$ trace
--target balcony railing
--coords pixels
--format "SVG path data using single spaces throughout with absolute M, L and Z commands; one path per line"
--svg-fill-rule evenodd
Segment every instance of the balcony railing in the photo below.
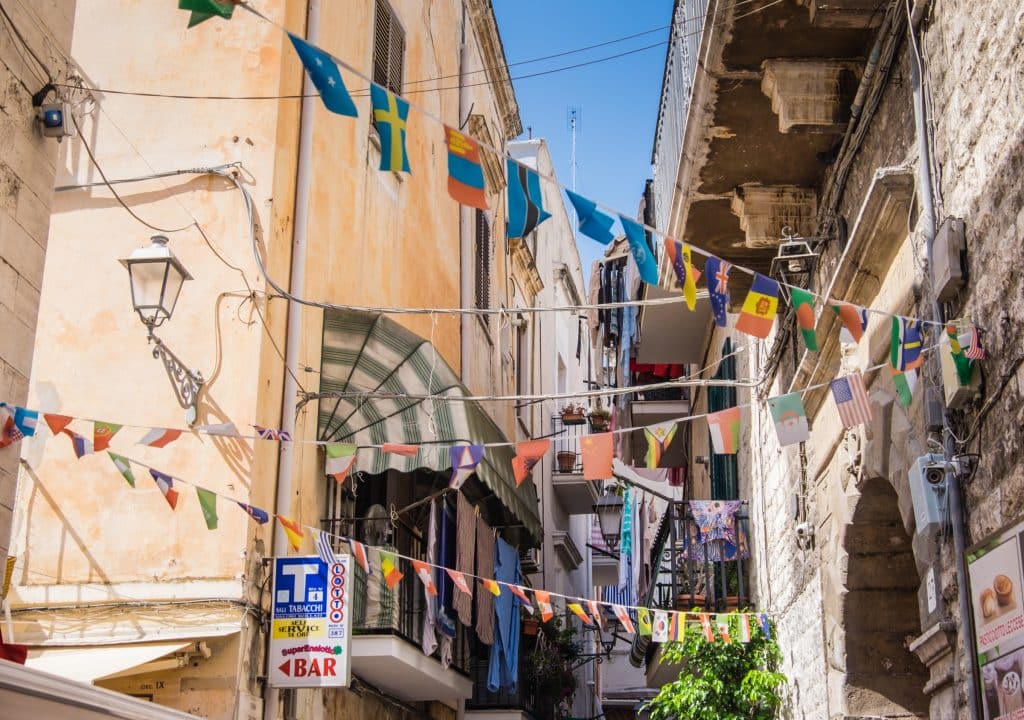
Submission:
M 552 418 L 553 472 L 565 474 L 582 474 L 582 457 L 580 451 L 580 439 L 592 432 L 589 420 L 585 418 L 583 424 L 566 424 L 559 415 Z M 574 456 L 572 460 L 567 459 L 567 453 Z M 562 454 L 562 459 L 558 458 Z
M 536 720 L 543 720 L 549 716 L 542 714 L 543 708 L 532 681 L 528 658 L 534 646 L 535 638 L 521 635 L 519 646 L 518 680 L 516 690 L 501 688 L 496 692 L 490 692 L 487 688 L 489 665 L 488 649 L 484 647 L 473 653 L 473 658 L 470 665 L 470 676 L 473 681 L 473 697 L 466 701 L 466 710 L 487 711 L 509 710 L 519 711 Z
M 651 401 L 690 402 L 690 389 L 682 387 L 666 387 L 646 390 L 641 392 L 634 392 L 633 399 L 639 401 Z M 658 380 L 653 380 L 649 382 L 655 382 Z

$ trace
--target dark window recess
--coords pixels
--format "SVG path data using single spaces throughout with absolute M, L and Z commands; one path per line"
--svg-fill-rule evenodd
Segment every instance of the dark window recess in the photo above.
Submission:
M 724 500 L 739 498 L 737 455 L 720 455 L 710 451 L 710 459 L 711 498 Z M 708 388 L 708 412 L 715 412 L 735 406 L 737 402 L 736 387 L 721 386 Z M 731 341 L 727 337 L 722 349 L 723 358 L 713 379 L 726 380 L 736 380 L 736 364 L 735 357 L 731 356 L 733 351 Z M 709 452 L 712 447 L 709 436 Z
M 376 0 L 373 55 L 373 81 L 396 94 L 401 94 L 403 82 L 403 68 L 405 44 L 405 33 L 390 5 L 384 0 Z
M 489 309 L 491 305 L 491 285 L 492 263 L 491 229 L 485 213 L 477 208 L 475 215 L 475 266 L 474 270 L 475 282 L 475 307 L 479 309 Z

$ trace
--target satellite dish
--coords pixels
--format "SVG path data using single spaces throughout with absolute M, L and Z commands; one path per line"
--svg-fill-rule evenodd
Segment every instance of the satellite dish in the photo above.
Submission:
M 375 504 L 370 506 L 366 514 L 366 520 L 364 520 L 364 531 L 367 544 L 374 546 L 386 545 L 390 543 L 392 531 L 387 510 L 381 504 Z

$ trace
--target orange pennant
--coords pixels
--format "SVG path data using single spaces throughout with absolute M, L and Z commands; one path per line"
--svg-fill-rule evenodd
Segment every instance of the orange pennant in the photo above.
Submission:
M 471 594 L 471 591 L 467 583 L 465 576 L 460 572 L 446 568 L 446 572 L 452 580 L 456 588 L 467 595 Z
M 550 440 L 542 439 L 516 443 L 516 454 L 512 461 L 514 476 L 517 487 L 529 477 L 535 465 L 548 451 L 551 444 Z
M 414 559 L 411 562 L 414 570 L 419 578 L 423 583 L 427 594 L 431 596 L 436 596 L 438 592 L 431 573 L 431 568 L 426 562 Z
M 609 432 L 584 436 L 580 441 L 583 463 L 583 475 L 585 480 L 601 481 L 612 477 L 613 452 L 613 434 Z
M 573 612 L 576 616 L 580 618 L 583 623 L 588 626 L 592 626 L 594 622 L 579 603 L 567 603 L 567 608 Z
M 534 596 L 538 606 L 541 616 L 543 622 L 547 622 L 554 617 L 553 606 L 552 608 L 550 593 L 542 590 L 534 590 Z
M 419 446 L 413 445 L 402 444 L 384 443 L 381 448 L 383 452 L 395 454 L 413 458 L 419 452 Z
M 303 535 L 301 526 L 293 520 L 282 515 L 278 514 L 276 517 L 282 528 L 285 532 L 292 550 L 298 552 L 301 546 Z
M 491 579 L 483 579 L 482 577 L 481 582 L 484 586 L 492 595 L 496 596 L 500 596 L 501 590 L 499 584 L 495 580 Z

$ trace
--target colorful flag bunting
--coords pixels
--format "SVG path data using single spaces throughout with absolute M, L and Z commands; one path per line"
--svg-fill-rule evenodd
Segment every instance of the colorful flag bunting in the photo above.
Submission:
M 126 481 L 132 488 L 136 488 L 136 483 L 130 462 L 127 458 L 109 451 L 106 452 L 119 472 L 123 476 Z
M 897 316 L 892 316 L 892 332 L 890 356 L 890 364 L 895 369 L 904 372 L 917 369 L 922 366 L 924 360 L 921 356 L 922 346 L 922 326 L 919 320 Z
M 686 613 L 672 612 L 671 614 L 669 630 L 669 641 L 680 642 L 685 642 L 686 617 Z
M 38 424 L 39 413 L 19 406 L 7 406 L 9 410 L 13 409 L 13 419 L 14 425 L 22 437 L 30 437 L 35 435 Z
M 676 421 L 668 421 L 643 428 L 647 444 L 647 451 L 645 457 L 645 464 L 648 469 L 655 469 L 659 467 L 661 459 L 674 437 L 678 427 Z
M 506 234 L 509 239 L 525 237 L 539 225 L 552 216 L 543 208 L 543 197 L 540 184 L 540 178 L 537 172 L 509 158 L 507 162 L 508 177 L 507 190 L 507 215 Z
M 807 441 L 809 437 L 808 421 L 800 392 L 794 392 L 788 394 L 768 399 L 768 403 L 780 446 L 786 446 Z
M 627 634 L 633 634 L 635 630 L 633 623 L 626 608 L 621 605 L 612 604 L 613 613 Z
M 44 419 L 52 432 L 55 436 L 62 431 L 75 419 L 69 416 L 52 414 L 44 414 Z
M 533 607 L 524 587 L 519 585 L 511 584 L 506 584 L 506 585 L 515 597 L 519 599 L 525 609 L 529 613 L 533 613 Z
M 449 487 L 453 489 L 459 489 L 476 470 L 483 457 L 484 449 L 483 445 L 461 445 L 449 448 L 452 471 Z
M 534 467 L 549 450 L 551 442 L 547 439 L 519 442 L 516 446 L 516 454 L 512 461 L 514 476 L 517 487 L 529 477 Z
M 301 526 L 293 520 L 277 513 L 275 516 L 286 535 L 293 551 L 297 552 L 301 549 L 302 540 L 304 536 Z
M 645 283 L 652 285 L 658 285 L 659 276 L 657 263 L 652 249 L 648 242 L 644 227 L 635 221 L 620 214 L 619 218 L 626 235 L 627 240 L 635 262 L 639 270 L 641 278 Z
M 481 578 L 481 582 L 486 590 L 496 597 L 500 596 L 501 590 L 499 583 L 492 579 Z
M 319 557 L 329 568 L 335 561 L 335 557 L 330 534 L 321 530 L 314 529 L 316 536 L 315 546 Z
M 264 440 L 268 440 L 290 442 L 292 439 L 290 432 L 283 430 L 265 427 L 257 425 L 253 425 L 259 439 Z
M 815 327 L 814 296 L 809 292 L 795 287 L 790 289 L 791 304 L 795 312 L 797 325 L 800 330 L 803 341 L 807 350 L 815 352 L 819 350 L 816 338 Z
M 575 614 L 586 626 L 590 626 L 594 625 L 594 622 L 579 603 L 567 603 L 567 608 Z
M 152 428 L 137 444 L 153 447 L 163 448 L 178 438 L 181 434 L 180 430 L 162 428 Z
M 746 334 L 763 339 L 767 338 L 771 331 L 778 306 L 778 283 L 774 280 L 756 272 L 754 280 L 745 300 L 735 326 L 737 330 Z
M 94 432 L 93 447 L 95 452 L 100 452 L 107 449 L 113 436 L 121 429 L 121 425 L 105 422 L 98 421 L 94 423 Z
M 669 641 L 669 620 L 667 611 L 655 610 L 653 614 L 654 618 L 652 632 L 652 641 L 658 643 L 664 643 Z
M 586 604 L 589 611 L 590 615 L 595 621 L 597 625 L 601 630 L 605 630 L 607 626 L 606 621 L 601 609 L 601 604 L 594 600 L 587 600 Z
M 173 478 L 166 474 L 151 468 L 149 471 L 154 481 L 172 510 L 175 510 L 179 495 L 173 486 Z
M 378 549 L 379 562 L 385 583 L 389 590 L 393 591 L 399 582 L 403 579 L 404 575 L 398 568 L 398 564 L 395 555 L 387 551 Z
M 254 520 L 259 524 L 266 524 L 269 520 L 269 515 L 265 510 L 248 504 L 236 501 L 236 504 L 242 509 Z
M 986 352 L 980 342 L 980 332 L 978 326 L 972 323 L 969 330 L 970 336 L 969 347 L 964 351 L 964 355 L 971 360 L 984 360 L 986 356 Z
M 692 251 L 690 246 L 672 238 L 665 237 L 663 243 L 667 254 L 672 264 L 675 274 L 683 293 L 687 307 L 692 311 L 696 309 L 696 284 L 698 272 L 692 265 Z
M 423 584 L 426 594 L 430 596 L 438 596 L 437 588 L 432 575 L 432 569 L 430 565 L 420 560 L 412 559 L 411 561 L 414 571 Z
M 179 9 L 191 11 L 187 28 L 191 28 L 213 17 L 228 19 L 232 18 L 235 3 L 230 0 L 179 0 Z
M 408 102 L 374 83 L 370 88 L 374 125 L 378 132 L 381 146 L 381 154 L 380 171 L 410 172 L 409 160 L 406 147 L 407 121 L 409 110 Z
M 597 205 L 592 201 L 571 191 L 565 190 L 577 215 L 579 231 L 588 237 L 604 245 L 609 244 L 614 238 L 614 234 L 610 231 L 614 223 L 613 218 L 597 210 Z
M 197 496 L 208 530 L 215 530 L 218 526 L 218 518 L 216 506 L 216 493 L 197 486 L 196 489 Z
M 743 643 L 749 643 L 751 640 L 751 633 L 750 618 L 749 614 L 743 613 L 739 615 L 739 640 Z
M 333 443 L 326 443 L 325 448 L 326 453 L 325 462 L 325 474 L 334 477 L 339 484 L 344 483 L 351 471 L 356 459 L 357 446 L 353 444 Z
M 949 343 L 950 352 L 953 359 L 958 379 L 961 386 L 966 386 L 970 385 L 973 375 L 974 369 L 974 364 L 972 360 L 967 357 L 963 349 L 959 335 L 955 326 L 951 324 L 946 326 L 946 332 Z
M 481 164 L 481 152 L 479 144 L 475 139 L 454 128 L 444 125 L 448 156 L 448 192 L 453 199 L 462 204 L 482 210 L 487 210 L 484 173 Z
M 407 457 L 413 457 L 417 455 L 419 451 L 419 446 L 415 445 L 384 443 L 381 448 L 382 452 L 387 453 L 395 454 Z
M 446 568 L 446 571 L 449 576 L 458 590 L 468 595 L 472 594 L 471 590 L 463 573 L 450 569 Z
M 728 262 L 714 256 L 709 256 L 705 262 L 705 273 L 715 322 L 720 327 L 727 327 L 727 318 L 729 301 L 728 280 L 732 265 Z
M 766 613 L 761 613 L 757 616 L 762 635 L 766 638 L 771 638 L 771 631 L 769 622 L 768 617 Z
M 705 640 L 710 643 L 714 643 L 714 635 L 711 624 L 710 615 L 706 613 L 702 613 L 698 615 L 702 630 Z
M 353 539 L 349 538 L 348 542 L 350 547 L 351 553 L 356 562 L 368 576 L 372 574 L 369 563 L 367 551 L 364 544 Z
M 637 622 L 640 636 L 652 637 L 653 629 L 650 612 L 647 608 L 637 608 Z
M 29 646 L 23 644 L 9 643 L 5 643 L 2 634 L 0 630 L 0 660 L 7 661 L 17 664 L 25 665 L 28 656 Z
M 846 303 L 838 303 L 830 306 L 838 316 L 843 325 L 841 333 L 841 343 L 858 343 L 866 330 L 868 319 L 868 313 L 864 308 Z
M 541 616 L 542 622 L 546 622 L 550 620 L 554 617 L 554 612 L 549 592 L 541 590 L 534 590 L 534 596 Z
M 0 448 L 7 447 L 13 443 L 21 440 L 24 436 L 15 423 L 14 414 L 8 407 L 0 404 Z
M 860 373 L 854 373 L 834 380 L 829 384 L 844 428 L 850 428 L 860 424 L 870 422 L 872 418 L 872 414 L 863 378 Z
M 332 112 L 343 116 L 358 117 L 358 111 L 345 85 L 337 63 L 325 52 L 293 34 L 289 33 L 289 37 L 307 73 L 320 95 L 325 107 Z
M 720 615 L 716 615 L 716 623 L 719 634 L 726 644 L 731 644 L 732 642 L 728 615 L 718 614 Z
M 224 422 L 226 423 L 211 424 L 195 426 L 196 430 L 201 433 L 214 436 L 235 437 L 239 437 L 239 432 L 236 426 L 233 422 Z
M 613 433 L 607 432 L 597 434 L 587 435 L 581 438 L 580 445 L 582 456 L 584 479 L 594 481 L 612 478 L 613 450 Z
M 92 443 L 85 437 L 69 429 L 66 429 L 62 432 L 67 435 L 71 440 L 73 450 L 76 458 L 80 459 L 85 456 L 93 453 Z
M 914 390 L 916 386 L 917 376 L 917 371 L 913 370 L 906 372 L 901 372 L 893 368 L 890 368 L 891 375 L 895 386 L 899 402 L 905 407 L 909 407 L 912 403 Z
M 713 452 L 717 454 L 737 454 L 739 448 L 740 426 L 741 421 L 740 408 L 736 406 L 717 412 L 708 414 L 707 418 L 711 439 Z

